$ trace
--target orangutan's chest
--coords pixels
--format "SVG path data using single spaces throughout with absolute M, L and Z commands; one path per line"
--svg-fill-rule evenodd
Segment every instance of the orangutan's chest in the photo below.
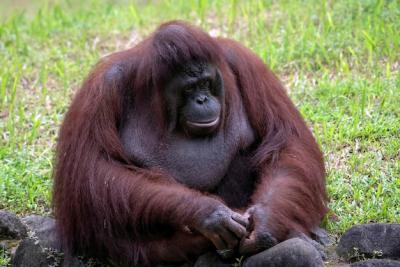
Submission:
M 120 131 L 121 139 L 124 149 L 130 159 L 143 168 L 157 168 L 162 170 L 179 182 L 189 187 L 204 191 L 213 191 L 232 167 L 231 163 L 240 150 L 244 150 L 254 142 L 254 133 L 246 117 L 244 115 L 236 117 L 236 125 L 229 125 L 225 131 L 221 131 L 212 137 L 194 138 L 185 137 L 179 134 L 172 133 L 160 139 L 158 139 L 150 133 L 144 133 L 134 117 L 130 119 L 130 124 Z
M 204 191 L 212 190 L 216 187 L 227 172 L 230 164 L 238 148 L 231 144 L 237 143 L 226 140 L 222 135 L 211 138 L 191 139 L 183 139 L 175 137 L 171 137 L 152 146 L 147 146 L 141 142 L 136 142 L 136 145 L 126 149 L 130 158 L 137 162 L 139 162 L 146 168 L 159 168 L 171 175 L 175 180 L 192 188 Z M 130 136 L 138 141 L 139 136 Z
M 156 156 L 156 161 L 159 167 L 166 170 L 178 181 L 190 187 L 206 191 L 211 190 L 218 185 L 227 172 L 230 164 L 238 148 L 231 145 L 229 146 L 222 136 L 218 136 L 211 139 L 187 140 L 171 140 Z

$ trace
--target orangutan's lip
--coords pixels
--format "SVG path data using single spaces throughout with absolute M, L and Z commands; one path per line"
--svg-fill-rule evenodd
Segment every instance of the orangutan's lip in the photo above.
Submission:
M 187 124 L 190 126 L 194 127 L 205 128 L 212 127 L 218 124 L 219 120 L 219 117 L 217 117 L 217 118 L 211 121 L 201 122 L 197 122 L 187 121 Z

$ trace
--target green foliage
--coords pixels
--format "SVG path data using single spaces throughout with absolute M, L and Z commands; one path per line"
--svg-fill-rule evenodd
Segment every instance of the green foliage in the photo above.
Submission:
M 11 260 L 10 256 L 4 249 L 0 248 L 0 266 L 8 266 L 8 264 L 9 264 Z
M 128 2 L 60 0 L 52 4 L 36 5 L 34 11 L 21 12 L 18 8 L 0 22 L 0 160 L 0 207 L 23 213 L 31 212 L 48 213 L 51 206 L 51 171 L 58 128 L 72 96 L 93 64 L 103 55 L 132 46 L 153 30 L 161 22 L 173 19 L 184 19 L 202 27 L 214 35 L 234 38 L 251 48 L 282 78 L 290 94 L 312 128 L 326 156 L 331 213 L 327 219 L 327 228 L 338 235 L 353 224 L 373 221 L 400 222 L 400 71 L 400 3 L 396 1 L 319 1 L 315 0 L 299 1 L 249 1 L 173 0 Z

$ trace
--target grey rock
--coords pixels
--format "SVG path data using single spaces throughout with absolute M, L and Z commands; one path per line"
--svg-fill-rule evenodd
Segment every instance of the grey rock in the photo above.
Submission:
M 62 267 L 83 267 L 87 266 L 88 267 L 92 267 L 96 265 L 86 265 L 82 260 L 77 257 L 68 257 L 70 258 L 65 258 L 63 262 Z M 100 266 L 99 264 L 98 266 Z M 105 266 L 104 264 L 103 266 Z
M 318 227 L 317 227 L 312 230 L 312 238 L 319 243 L 324 246 L 326 246 L 332 243 L 332 241 L 328 233 L 325 229 Z
M 55 249 L 57 250 L 61 250 L 61 246 L 58 238 L 55 224 L 55 220 L 53 218 L 36 215 L 30 215 L 23 218 L 22 221 L 33 236 L 33 238 L 37 239 L 42 247 Z
M 400 224 L 366 224 L 362 225 L 356 225 L 349 229 L 341 238 L 338 245 L 337 250 L 338 255 L 347 260 L 378 257 L 387 258 L 400 258 Z
M 20 220 L 16 215 L 6 211 L 0 210 L 0 240 L 15 239 L 21 239 L 26 237 L 27 236 L 27 232 L 26 227 L 22 224 Z
M 172 264 L 166 263 L 162 263 L 154 266 L 155 267 L 193 267 L 193 263 L 176 264 L 170 263 Z M 104 267 L 113 267 L 118 265 L 115 264 L 113 265 L 108 265 Z M 141 266 L 136 266 L 139 267 L 143 267 Z M 90 267 L 92 267 L 91 265 Z
M 252 256 L 245 260 L 242 266 L 245 267 L 290 267 L 319 267 L 324 266 L 323 261 L 319 252 L 315 249 L 313 245 L 299 238 L 292 238 L 281 243 L 269 249 L 257 254 Z
M 25 224 L 28 231 L 29 238 L 27 238 L 22 241 L 17 249 L 12 262 L 14 267 L 36 267 L 53 266 L 76 267 L 84 267 L 85 265 L 78 257 L 71 257 L 64 259 L 64 255 L 61 251 L 61 246 L 57 236 L 55 220 L 51 218 L 35 215 L 29 215 L 21 220 Z M 96 265 L 87 265 L 91 267 Z
M 225 267 L 232 266 L 232 264 L 224 263 L 220 258 L 217 253 L 213 252 L 209 252 L 200 256 L 197 260 L 194 265 L 194 267 Z
M 57 252 L 54 252 L 41 247 L 37 241 L 29 238 L 23 240 L 19 246 L 15 254 L 12 262 L 13 266 L 18 267 L 40 267 L 55 266 L 59 266 L 61 260 Z
M 325 251 L 325 247 L 319 242 L 309 237 L 303 233 L 299 234 L 297 235 L 299 236 L 295 236 L 292 238 L 299 238 L 303 240 L 304 241 L 308 242 L 310 244 L 320 253 L 322 260 L 326 260 L 327 259 L 327 255 Z
M 400 267 L 400 261 L 393 260 L 387 259 L 369 259 L 371 260 L 367 260 L 358 262 L 351 264 L 351 267 Z
M 87 264 L 89 265 L 84 264 L 83 261 L 76 257 L 72 257 L 64 260 L 63 254 L 59 250 L 43 247 L 42 247 L 38 241 L 30 238 L 27 238 L 22 241 L 15 254 L 12 261 L 12 266 L 17 267 L 42 267 L 53 266 L 74 267 L 97 266 L 104 266 L 106 265 Z

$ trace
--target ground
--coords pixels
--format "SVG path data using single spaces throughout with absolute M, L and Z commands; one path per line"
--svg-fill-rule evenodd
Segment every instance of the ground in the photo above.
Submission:
M 310 125 L 325 155 L 328 175 L 327 180 L 331 210 L 323 224 L 333 236 L 338 236 L 353 224 L 371 222 L 400 222 L 400 72 L 400 1 L 320 1 L 316 0 L 298 1 L 229 1 L 193 0 L 165 1 L 81 1 L 75 0 L 43 1 L 4 1 L 0 2 L 0 113 L 0 209 L 8 209 L 21 215 L 30 213 L 51 214 L 51 172 L 58 129 L 71 98 L 90 69 L 102 56 L 132 46 L 156 28 L 159 23 L 173 19 L 183 19 L 200 26 L 214 36 L 226 36 L 242 42 L 260 56 L 283 81 L 290 95 Z M 0 265 L 9 259 L 0 250 Z

